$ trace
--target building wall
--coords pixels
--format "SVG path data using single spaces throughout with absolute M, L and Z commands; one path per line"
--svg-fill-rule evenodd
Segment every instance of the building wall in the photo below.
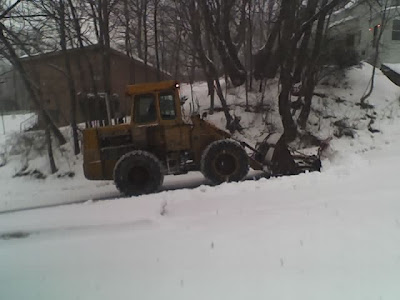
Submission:
M 344 9 L 332 14 L 330 21 L 329 35 L 336 40 L 341 40 L 345 41 L 349 36 L 354 36 L 354 47 L 357 51 L 361 59 L 371 62 L 373 61 L 374 51 L 374 31 L 377 36 L 381 27 L 381 16 L 376 13 L 377 9 L 371 10 L 369 6 L 365 4 L 359 4 L 347 9 Z M 400 19 L 399 12 L 399 8 L 387 10 L 388 20 L 389 20 L 388 24 L 384 30 L 381 40 L 380 49 L 380 59 L 378 65 L 385 62 L 388 63 L 400 63 L 400 41 L 392 40 L 392 33 L 393 19 Z
M 24 60 L 24 65 L 37 86 L 39 86 L 42 104 L 51 115 L 58 126 L 64 126 L 69 124 L 70 116 L 70 95 L 68 83 L 65 70 L 65 60 L 63 54 L 44 55 Z M 100 94 L 104 93 L 104 85 L 102 65 L 102 56 L 99 48 L 93 48 L 84 52 L 76 50 L 70 51 L 70 57 L 72 72 L 77 94 L 77 122 L 82 122 L 102 119 L 106 119 L 106 112 L 104 99 L 102 97 L 95 99 L 95 94 Z M 130 113 L 130 106 L 129 99 L 125 96 L 125 92 L 127 84 L 155 81 L 157 80 L 156 70 L 113 50 L 111 54 L 111 103 L 114 111 L 117 111 L 118 115 L 126 115 Z M 92 66 L 93 76 L 91 76 L 90 65 Z M 116 98 L 120 104 L 116 105 Z
M 67 79 L 66 80 L 65 65 L 62 56 L 44 56 L 46 57 L 36 58 L 32 60 L 24 62 L 24 67 L 32 80 L 39 89 L 39 93 L 41 104 L 49 113 L 52 117 L 54 122 L 60 126 L 68 125 L 70 118 L 70 100 Z M 78 114 L 78 119 L 80 122 L 81 116 L 80 111 Z M 80 86 L 80 81 L 76 79 L 76 84 Z M 77 73 L 73 70 L 74 75 Z
M 0 108 L 3 112 L 20 111 L 28 111 L 32 109 L 32 105 L 20 76 L 19 73 L 14 70 L 9 66 L 0 69 Z
M 390 20 L 389 21 L 382 37 L 382 46 L 381 63 L 400 63 L 400 40 L 393 40 L 392 38 L 392 34 L 394 19 L 399 20 L 400 20 L 400 16 L 397 16 Z
M 145 66 L 142 62 L 124 57 L 123 56 L 114 54 L 112 55 L 111 70 L 112 75 L 111 82 L 112 90 L 111 94 L 117 94 L 121 103 L 121 112 L 125 115 L 130 115 L 131 102 L 130 98 L 125 95 L 126 86 L 131 84 L 149 82 L 154 82 L 158 81 L 157 76 L 157 71 L 151 66 Z M 160 79 L 163 80 L 171 79 L 170 75 L 163 73 L 160 74 Z

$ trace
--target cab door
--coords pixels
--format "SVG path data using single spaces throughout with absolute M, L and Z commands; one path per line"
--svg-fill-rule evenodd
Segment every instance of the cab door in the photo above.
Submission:
M 159 148 L 163 148 L 165 143 L 163 133 L 161 129 L 158 111 L 159 111 L 158 94 L 156 93 L 148 93 L 144 94 L 140 94 L 134 95 L 131 117 L 131 125 L 132 139 L 137 149 L 145 149 L 153 151 Z
M 164 130 L 166 148 L 166 152 L 173 151 L 190 150 L 190 125 L 184 124 L 182 120 L 178 91 L 170 90 L 168 91 L 162 91 L 158 93 L 159 103 L 160 110 L 159 111 L 160 123 Z

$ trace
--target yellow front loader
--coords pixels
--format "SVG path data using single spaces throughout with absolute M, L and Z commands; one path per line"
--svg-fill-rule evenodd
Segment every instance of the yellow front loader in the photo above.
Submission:
M 320 165 L 319 158 L 312 159 L 307 167 L 299 166 L 287 150 L 282 138 L 270 145 L 267 140 L 258 150 L 245 143 L 233 139 L 229 133 L 220 129 L 196 115 L 191 116 L 190 122 L 184 122 L 181 109 L 181 101 L 179 93 L 179 83 L 175 81 L 165 81 L 161 82 L 131 85 L 127 87 L 127 93 L 131 100 L 131 108 L 130 123 L 110 126 L 86 129 L 83 133 L 83 139 L 84 173 L 86 178 L 92 180 L 113 180 L 120 191 L 126 195 L 137 195 L 151 193 L 157 191 L 163 182 L 164 175 L 171 174 L 183 174 L 193 170 L 199 170 L 214 184 L 233 181 L 240 181 L 246 176 L 250 167 L 257 170 L 267 170 L 266 164 L 270 166 L 268 171 L 278 175 L 282 174 L 297 173 L 305 169 L 319 169 Z M 245 146 L 255 152 L 250 157 L 245 150 Z M 274 148 L 273 154 L 267 152 Z

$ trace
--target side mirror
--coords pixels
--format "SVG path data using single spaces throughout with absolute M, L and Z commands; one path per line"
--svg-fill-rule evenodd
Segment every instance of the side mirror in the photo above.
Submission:
M 202 119 L 205 119 L 208 115 L 208 113 L 207 112 L 203 112 L 202 117 Z

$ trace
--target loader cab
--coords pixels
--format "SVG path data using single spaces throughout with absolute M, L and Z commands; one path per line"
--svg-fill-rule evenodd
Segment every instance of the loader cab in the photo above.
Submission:
M 157 153 L 161 157 L 172 152 L 186 151 L 190 149 L 191 125 L 183 123 L 179 93 L 179 84 L 175 81 L 163 81 L 163 82 L 139 84 L 128 86 L 127 94 L 131 96 L 131 129 L 132 139 L 137 147 L 144 149 L 151 149 L 152 153 Z
M 128 95 L 130 92 L 132 103 L 131 120 L 132 126 L 138 126 L 175 125 L 182 124 L 182 120 L 181 109 L 179 99 L 179 84 L 175 81 L 166 81 L 166 82 L 143 84 L 131 86 L 128 87 Z

